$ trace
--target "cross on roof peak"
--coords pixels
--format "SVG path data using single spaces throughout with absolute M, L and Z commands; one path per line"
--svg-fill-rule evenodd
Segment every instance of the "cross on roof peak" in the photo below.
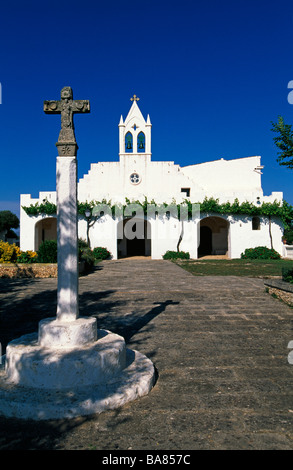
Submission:
M 132 101 L 137 101 L 141 99 L 139 98 L 135 95 L 134 94 L 132 98 L 129 99 Z

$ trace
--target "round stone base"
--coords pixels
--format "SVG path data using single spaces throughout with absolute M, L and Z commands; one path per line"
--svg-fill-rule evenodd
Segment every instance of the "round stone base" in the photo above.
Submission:
M 90 385 L 100 384 L 117 375 L 126 367 L 126 348 L 124 338 L 105 330 L 98 330 L 96 333 L 97 341 L 91 343 L 69 348 L 48 348 L 40 345 L 37 334 L 26 335 L 10 342 L 7 346 L 6 353 L 6 362 L 5 369 L 8 380 L 18 385 L 35 388 L 52 389 L 73 389 Z
M 72 418 L 79 416 L 83 416 L 100 413 L 106 410 L 119 408 L 125 404 L 149 393 L 155 382 L 155 370 L 153 364 L 147 357 L 136 351 L 126 349 L 126 365 L 121 373 L 101 384 L 64 390 L 51 390 L 15 385 L 8 380 L 3 365 L 0 371 L 0 415 L 23 419 L 42 420 Z
M 39 328 L 38 339 L 40 346 L 52 348 L 68 348 L 83 345 L 97 340 L 97 322 L 96 318 L 90 317 L 82 317 L 69 321 L 61 321 L 55 318 L 49 318 L 39 321 Z

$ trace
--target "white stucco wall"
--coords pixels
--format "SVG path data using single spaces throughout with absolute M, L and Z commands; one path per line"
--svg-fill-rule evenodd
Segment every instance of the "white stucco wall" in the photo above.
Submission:
M 30 194 L 22 194 L 20 197 L 20 249 L 23 251 L 31 250 L 35 251 L 38 240 L 37 241 L 36 224 L 40 221 L 49 217 L 45 215 L 31 216 L 27 215 L 25 211 L 24 211 L 21 206 L 28 207 L 37 203 L 41 204 L 46 199 L 52 203 L 56 204 L 56 192 L 40 192 L 38 198 L 32 198 Z
M 231 249 L 230 258 L 240 258 L 242 252 L 244 252 L 246 248 L 253 248 L 259 246 L 265 246 L 271 249 L 271 243 L 269 231 L 269 222 L 267 217 L 260 217 L 260 230 L 252 230 L 252 226 L 251 217 L 247 218 L 242 216 L 235 216 L 233 217 L 229 216 L 230 227 Z M 277 219 L 273 218 L 271 222 L 271 231 L 273 244 L 273 248 L 282 255 L 283 250 L 282 235 L 282 224 Z

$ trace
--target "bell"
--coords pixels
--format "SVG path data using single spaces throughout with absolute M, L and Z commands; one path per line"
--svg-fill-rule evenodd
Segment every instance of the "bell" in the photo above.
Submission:
M 128 141 L 127 144 L 126 148 L 128 149 L 132 149 L 131 141 Z
M 139 149 L 144 149 L 144 145 L 143 141 L 140 141 L 139 144 Z

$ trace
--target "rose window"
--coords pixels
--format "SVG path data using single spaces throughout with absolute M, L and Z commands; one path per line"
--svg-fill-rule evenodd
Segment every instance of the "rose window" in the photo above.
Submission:
M 141 180 L 139 174 L 135 173 L 132 173 L 130 176 L 130 180 L 132 184 L 136 184 L 140 183 Z

